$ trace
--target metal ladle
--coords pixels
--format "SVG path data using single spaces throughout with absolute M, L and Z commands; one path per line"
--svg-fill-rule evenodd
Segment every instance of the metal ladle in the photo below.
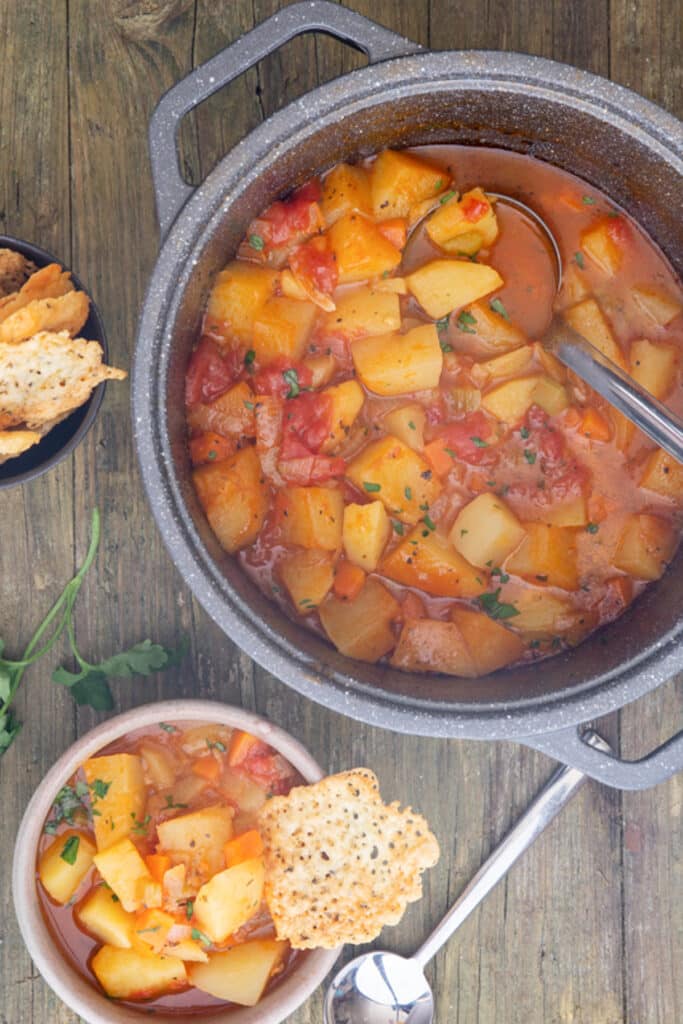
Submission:
M 623 370 L 559 317 L 554 316 L 548 329 L 539 340 L 547 349 L 678 462 L 683 464 L 683 420 L 664 405 Z M 562 281 L 562 260 L 559 245 L 549 226 L 539 214 L 520 200 L 500 193 L 486 192 L 490 196 L 514 209 L 533 223 L 542 233 L 554 257 L 556 285 L 558 291 Z M 412 229 L 411 238 L 428 217 L 428 215 Z
M 511 831 L 489 857 L 436 928 L 411 958 L 384 951 L 371 951 L 356 958 L 343 967 L 334 978 L 326 994 L 324 1006 L 324 1024 L 431 1024 L 434 1020 L 434 998 L 424 972 L 425 966 L 587 780 L 587 776 L 575 768 L 564 767 L 556 771 Z M 590 731 L 584 740 L 597 749 L 609 753 L 611 748 L 597 733 Z

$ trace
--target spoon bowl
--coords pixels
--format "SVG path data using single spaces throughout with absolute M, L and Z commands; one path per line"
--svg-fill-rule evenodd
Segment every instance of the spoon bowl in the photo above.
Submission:
M 324 1024 L 430 1024 L 434 1018 L 434 1002 L 432 992 L 421 965 L 414 959 L 383 951 L 378 951 L 356 957 L 339 971 L 327 992 L 324 1007 Z

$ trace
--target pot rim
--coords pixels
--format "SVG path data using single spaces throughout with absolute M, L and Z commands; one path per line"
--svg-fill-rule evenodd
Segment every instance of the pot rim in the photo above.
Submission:
M 15 913 L 23 940 L 34 963 L 47 983 L 65 1004 L 90 1024 L 139 1024 L 145 1016 L 143 1003 L 140 1010 L 112 1002 L 70 964 L 57 948 L 40 910 L 35 873 L 30 867 L 35 861 L 45 819 L 57 793 L 83 761 L 128 732 L 163 721 L 218 722 L 253 733 L 283 754 L 309 784 L 323 778 L 323 770 L 306 748 L 288 732 L 266 719 L 243 708 L 207 700 L 177 699 L 142 705 L 109 719 L 86 733 L 67 749 L 41 780 L 24 813 L 15 842 L 12 871 L 12 890 Z M 322 983 L 341 953 L 341 947 L 333 950 L 313 950 L 305 954 L 290 975 L 255 1007 L 223 1010 L 200 1015 L 207 1024 L 279 1024 L 299 1007 Z M 161 1024 L 182 1024 L 197 1020 L 197 1015 L 155 1013 L 154 1018 Z
M 481 738 L 519 738 L 569 726 L 616 709 L 651 690 L 683 667 L 683 621 L 629 663 L 589 682 L 507 704 L 498 701 L 473 706 L 392 695 L 355 677 L 353 661 L 344 658 L 344 671 L 334 667 L 335 652 L 320 644 L 321 658 L 311 657 L 261 622 L 229 584 L 209 554 L 187 512 L 174 467 L 166 426 L 166 391 L 171 335 L 167 325 L 174 323 L 198 255 L 209 245 L 230 193 L 254 183 L 278 157 L 310 136 L 312 109 L 317 129 L 376 105 L 381 86 L 401 85 L 401 97 L 458 89 L 514 92 L 529 101 L 541 100 L 576 109 L 611 123 L 683 174 L 683 125 L 672 115 L 629 90 L 590 73 L 543 58 L 491 51 L 424 52 L 359 69 L 313 90 L 276 113 L 246 136 L 222 159 L 182 209 L 162 247 L 147 293 L 140 323 L 133 370 L 132 403 L 136 449 L 148 498 L 164 541 L 175 564 L 201 604 L 222 630 L 267 670 L 305 696 L 332 709 L 381 727 L 417 735 Z

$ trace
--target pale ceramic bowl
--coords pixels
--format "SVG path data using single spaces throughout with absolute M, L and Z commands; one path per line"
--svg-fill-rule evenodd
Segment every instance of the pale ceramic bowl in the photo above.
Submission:
M 34 867 L 43 825 L 57 793 L 83 761 L 128 732 L 160 722 L 217 722 L 255 734 L 281 753 L 309 783 L 322 778 L 323 771 L 305 748 L 290 735 L 268 721 L 240 708 L 200 700 L 177 700 L 146 705 L 112 718 L 86 734 L 67 750 L 42 780 L 28 805 L 20 826 L 15 847 L 12 884 L 15 909 L 22 936 L 36 966 L 48 984 L 62 1000 L 88 1024 L 140 1024 L 149 1018 L 142 1002 L 139 1011 L 113 1002 L 75 970 L 61 954 L 49 932 L 40 909 Z M 341 952 L 337 950 L 313 950 L 304 954 L 289 976 L 253 1008 L 232 1008 L 211 1013 L 166 1015 L 158 1011 L 153 1018 L 157 1024 L 279 1024 L 304 1003 L 328 974 Z

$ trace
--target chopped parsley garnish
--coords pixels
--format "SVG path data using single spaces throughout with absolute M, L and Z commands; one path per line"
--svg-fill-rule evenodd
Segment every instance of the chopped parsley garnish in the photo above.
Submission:
M 392 520 L 393 526 L 394 531 L 400 536 L 404 536 L 404 526 L 402 522 L 394 520 Z
M 255 408 L 255 404 L 251 401 L 245 400 L 244 402 L 244 406 L 249 410 L 253 410 Z
M 440 204 L 443 205 L 451 199 L 456 195 L 455 191 L 451 190 L 443 195 L 440 199 Z
M 208 452 L 208 456 L 209 460 L 215 460 L 217 456 L 217 454 L 215 450 L 211 450 Z
M 588 205 L 595 205 L 596 200 L 592 197 L 587 195 L 583 195 L 582 200 L 583 204 Z
M 104 780 L 98 778 L 94 780 L 94 782 L 90 784 L 90 790 L 94 798 L 99 799 L 105 798 L 112 783 L 103 781 Z
M 599 530 L 599 524 L 593 522 L 589 522 L 586 526 L 586 531 L 591 534 L 596 534 Z
M 143 820 L 139 820 L 137 819 L 134 813 L 132 815 L 134 822 L 132 829 L 132 832 L 137 835 L 146 835 L 151 818 L 151 817 L 148 813 Z
M 189 921 L 193 915 L 194 907 L 194 903 L 192 900 L 188 900 L 185 907 L 186 917 Z
M 244 363 L 246 367 L 250 367 L 254 363 L 256 354 L 254 349 L 249 349 L 245 355 L 244 359 Z
M 433 521 L 429 516 L 425 514 L 423 521 L 430 531 L 436 530 L 436 525 Z
M 505 307 L 502 301 L 498 298 L 494 298 L 494 299 L 490 301 L 489 305 L 492 310 L 500 315 L 507 320 L 509 320 L 509 316 Z
M 289 386 L 289 390 L 286 396 L 289 399 L 297 397 L 301 391 L 297 371 L 291 367 L 290 369 L 284 370 L 282 374 L 284 380 Z
M 416 430 L 416 427 L 413 421 L 408 421 L 408 427 L 412 430 Z
M 404 494 L 407 500 L 410 501 L 412 500 L 412 491 L 410 487 L 405 487 L 404 490 Z
M 453 351 L 453 346 L 446 342 L 439 340 L 440 347 L 443 353 L 448 353 Z
M 170 724 L 164 723 L 159 723 L 159 728 L 168 733 L 174 733 L 178 731 L 176 727 Z
M 63 848 L 60 854 L 60 858 L 70 865 L 74 865 L 77 857 L 80 843 L 80 837 L 76 836 L 70 836 L 65 843 Z
M 160 931 L 161 925 L 151 926 L 146 928 L 140 929 L 136 929 L 136 934 L 140 935 L 148 933 L 154 933 Z
M 456 322 L 457 328 L 465 333 L 472 334 L 476 333 L 474 326 L 478 322 L 472 314 L 465 310 L 463 310 L 458 316 Z
M 524 457 L 527 463 L 531 465 L 535 464 L 537 456 L 535 452 L 525 448 L 524 451 Z
M 171 794 L 167 794 L 165 798 L 166 802 L 164 810 L 169 809 L 185 809 L 189 806 L 184 803 L 180 803 L 174 802 L 174 798 Z
M 583 254 L 581 251 L 577 251 L 574 255 L 574 260 L 581 270 L 585 269 L 585 262 Z
M 500 586 L 495 592 L 481 594 L 477 600 L 483 610 L 493 619 L 507 619 L 520 614 L 517 608 L 511 603 L 500 602 L 498 598 L 501 592 Z
M 251 247 L 257 251 L 263 250 L 265 244 L 264 240 L 260 235 L 256 234 L 250 234 L 248 240 Z
M 450 317 L 450 313 L 444 317 L 434 322 L 438 332 L 440 332 L 448 329 Z
M 205 945 L 211 945 L 211 940 L 202 932 L 196 928 L 192 928 L 191 935 L 192 940 L 197 941 Z
M 452 449 L 448 448 L 444 448 L 444 451 L 453 459 L 457 458 L 456 452 Z
M 74 824 L 74 812 L 87 810 L 87 799 L 89 791 L 86 782 L 78 781 L 74 787 L 66 785 L 59 791 L 53 805 L 53 817 L 44 825 L 44 831 L 49 834 L 55 834 L 59 825 L 64 822 L 70 825 Z
M 526 439 L 530 436 L 530 432 L 528 428 L 526 426 L 522 426 L 520 429 L 520 435 L 522 439 Z
M 491 570 L 491 577 L 498 577 L 499 581 L 503 584 L 508 582 L 510 578 L 501 568 L 497 567 L 493 567 Z
M 371 493 L 375 493 L 381 491 L 381 484 L 374 482 L 363 481 L 363 487 L 367 492 Z
M 225 753 L 227 749 L 225 745 L 220 741 L 213 741 L 207 738 L 206 743 L 209 750 L 215 749 L 222 753 Z
M 477 448 L 483 448 L 488 447 L 488 443 L 479 437 L 477 436 L 471 436 L 470 439 Z
M 444 180 L 443 178 L 439 178 L 436 182 L 434 186 L 434 192 L 437 193 L 444 187 Z

